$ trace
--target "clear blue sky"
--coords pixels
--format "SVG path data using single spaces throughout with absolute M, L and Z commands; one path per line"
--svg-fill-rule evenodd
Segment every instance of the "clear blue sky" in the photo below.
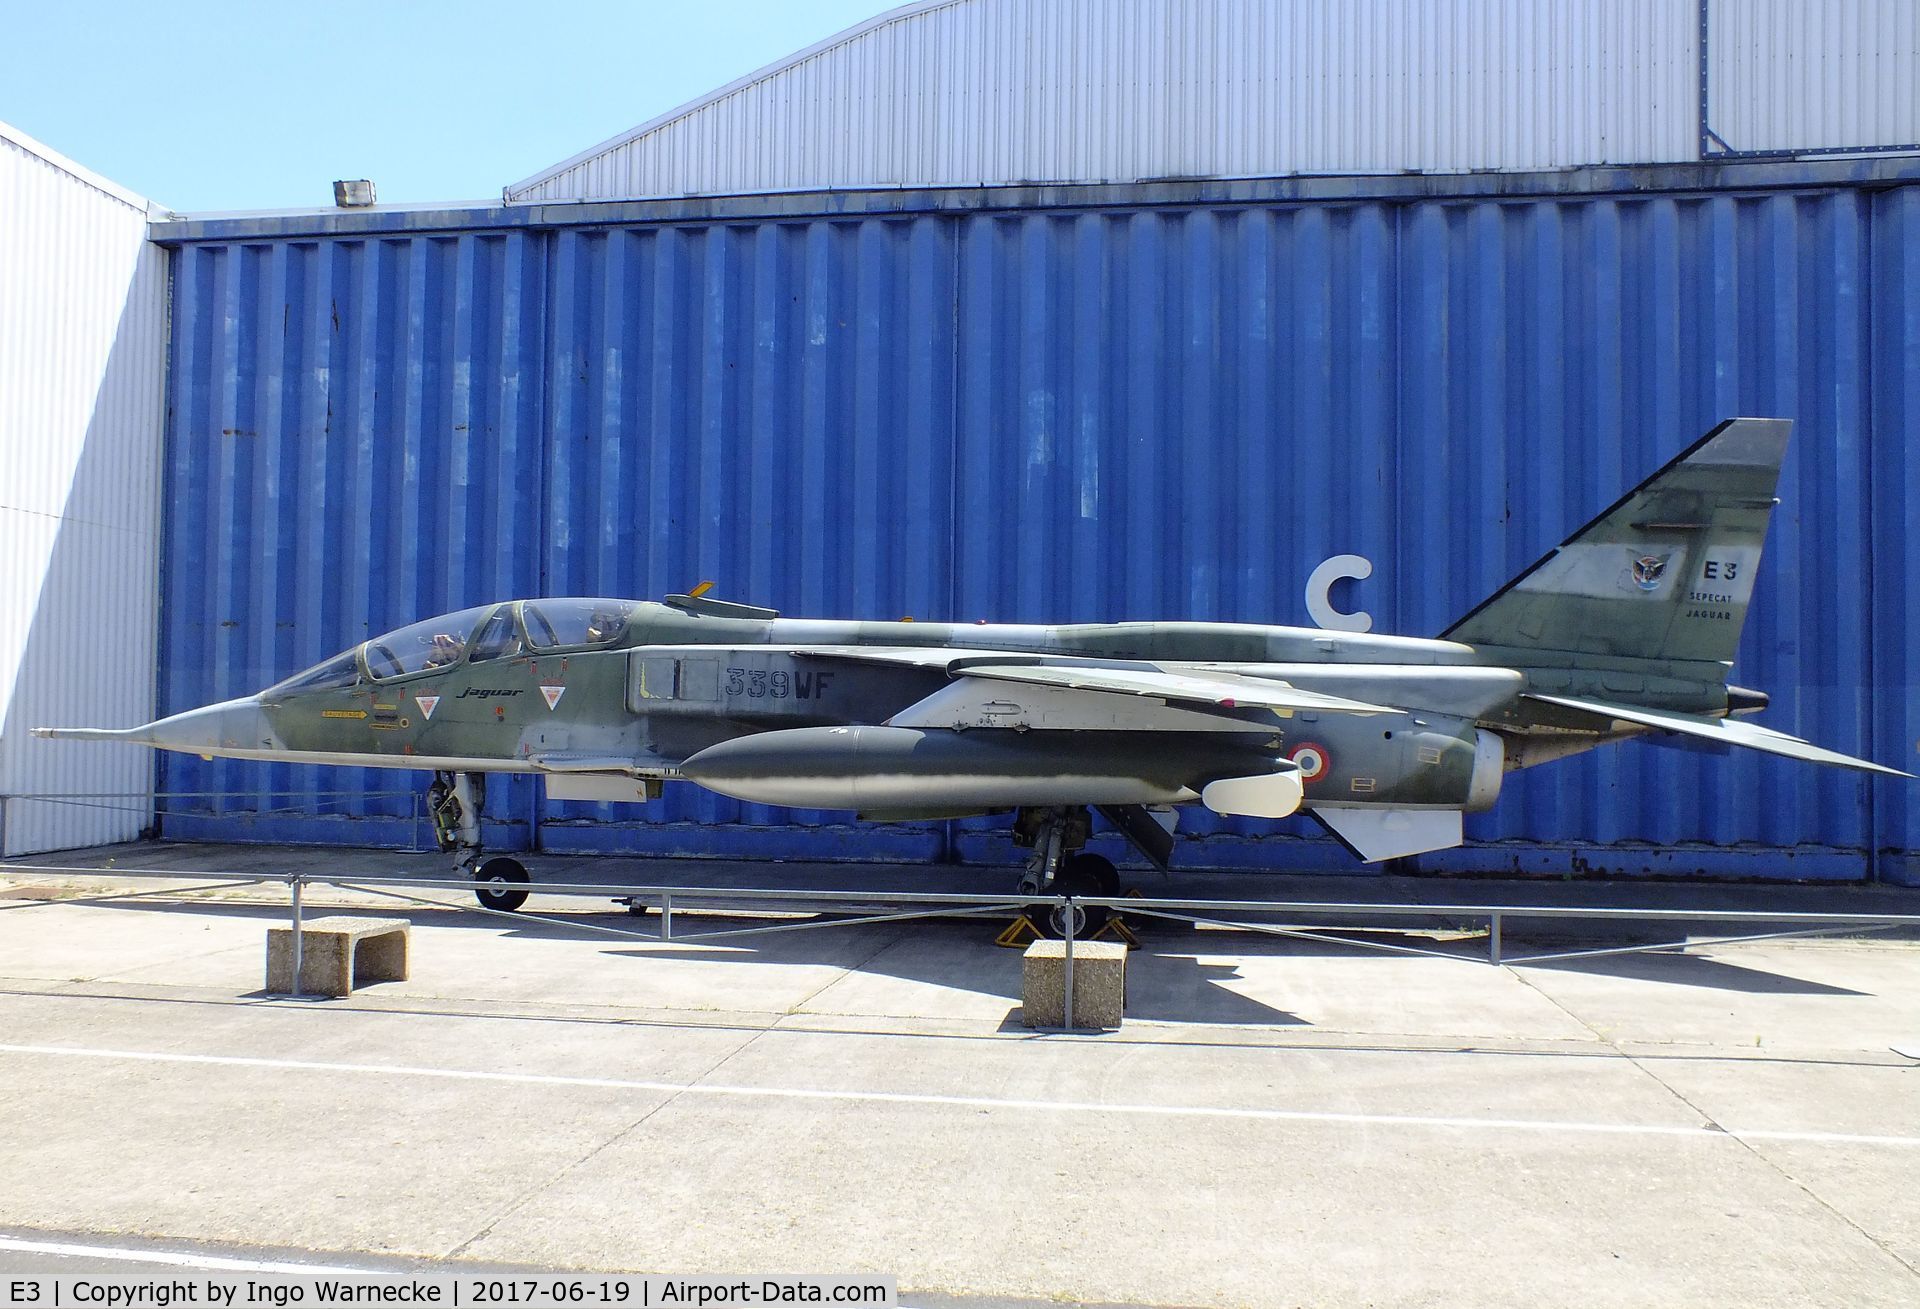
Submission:
M 330 205 L 333 179 L 371 177 L 382 201 L 497 200 L 501 188 L 721 85 L 898 4 L 898 0 L 567 0 L 563 3 L 427 0 L 176 0 L 173 4 L 42 0 L 9 6 L 0 41 L 0 118 L 108 179 L 182 212 Z

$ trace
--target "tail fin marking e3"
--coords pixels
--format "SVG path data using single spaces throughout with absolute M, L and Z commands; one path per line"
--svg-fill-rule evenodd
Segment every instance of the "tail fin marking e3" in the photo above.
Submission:
M 1730 662 L 1738 644 L 1767 530 L 1791 423 L 1781 419 L 1736 418 L 1725 421 L 1449 628 L 1444 638 L 1475 645 L 1664 661 Z

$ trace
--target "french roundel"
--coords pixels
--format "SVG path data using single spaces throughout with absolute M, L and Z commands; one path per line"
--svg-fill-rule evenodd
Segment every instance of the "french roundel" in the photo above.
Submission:
M 1315 781 L 1325 774 L 1330 764 L 1330 756 L 1326 748 L 1318 743 L 1307 742 L 1294 747 L 1287 756 L 1299 769 L 1303 782 Z

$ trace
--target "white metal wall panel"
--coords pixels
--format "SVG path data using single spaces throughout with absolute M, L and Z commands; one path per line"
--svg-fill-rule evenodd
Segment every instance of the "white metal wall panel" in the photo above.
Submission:
M 1696 158 L 1698 18 L 1695 0 L 999 0 L 935 0 L 883 16 L 506 190 L 510 203 L 857 187 L 1135 181 L 1179 177 L 1249 177 L 1324 172 L 1520 170 Z
M 164 254 L 147 242 L 148 205 L 0 124 L 0 561 L 0 811 L 6 855 L 129 839 L 151 821 L 153 762 L 141 748 L 33 739 L 28 729 L 41 724 L 128 725 L 151 718 L 156 650 L 160 457 L 166 292 Z M 82 794 L 120 797 L 52 802 L 18 797 Z
M 1898 0 L 1712 0 L 1708 29 L 1709 125 L 1731 150 L 1742 152 L 1784 152 L 1882 147 L 1920 143 L 1920 2 Z

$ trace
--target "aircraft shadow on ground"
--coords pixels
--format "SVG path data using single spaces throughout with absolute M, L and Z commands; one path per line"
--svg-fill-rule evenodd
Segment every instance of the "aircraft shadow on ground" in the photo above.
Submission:
M 846 931 L 866 934 L 864 949 L 828 959 L 820 945 L 806 942 L 807 932 L 760 938 L 729 938 L 711 944 L 725 948 L 705 957 L 715 962 L 820 964 L 830 962 L 865 976 L 883 976 L 923 985 L 960 988 L 1005 998 L 1012 1007 L 1003 1028 L 1022 1029 L 1019 1005 L 1023 949 L 997 947 L 992 940 L 1007 923 L 1003 920 L 982 919 L 847 927 Z M 1231 987 L 1243 974 L 1239 967 L 1150 941 L 1130 955 L 1126 1013 L 1129 1018 L 1205 1024 L 1296 1026 L 1307 1020 Z M 614 947 L 608 952 L 643 959 L 685 947 L 677 940 L 657 947 Z
M 1576 960 L 1546 961 L 1522 966 L 1547 969 L 1584 972 L 1619 978 L 1755 994 L 1845 996 L 1865 996 L 1869 993 L 1736 964 L 1691 951 L 1610 956 Z
M 871 923 L 822 916 L 803 930 L 701 939 L 704 933 L 792 924 L 795 920 L 676 911 L 674 940 L 658 941 L 659 916 L 608 912 L 550 917 L 504 916 L 455 905 L 338 906 L 309 904 L 308 918 L 336 915 L 414 917 L 433 914 L 432 926 L 496 930 L 509 939 L 566 937 L 602 944 L 608 954 L 640 960 L 663 957 L 769 965 L 828 966 L 919 983 L 1003 994 L 1018 1004 L 1020 951 L 995 946 L 992 939 L 1009 921 L 1002 917 Z M 1129 1017 L 1202 1023 L 1295 1025 L 1305 1020 L 1232 989 L 1242 970 L 1218 958 L 1355 958 L 1392 952 L 1391 947 L 1446 956 L 1436 961 L 1484 962 L 1485 938 L 1435 936 L 1416 931 L 1309 926 L 1312 937 L 1202 929 L 1176 920 L 1136 920 L 1145 947 L 1130 959 Z M 1516 965 L 1751 994 L 1859 996 L 1866 993 L 1716 959 L 1691 950 L 1545 961 Z M 290 920 L 286 906 L 213 902 L 167 902 L 156 900 L 96 900 L 87 906 L 125 911 L 247 918 L 271 927 Z M 1561 949 L 1596 948 L 1622 943 L 1619 938 L 1528 939 L 1509 932 L 1505 945 L 1510 959 Z M 983 968 L 976 949 L 1003 958 L 1006 965 Z M 0 918 L 38 902 L 0 903 Z

